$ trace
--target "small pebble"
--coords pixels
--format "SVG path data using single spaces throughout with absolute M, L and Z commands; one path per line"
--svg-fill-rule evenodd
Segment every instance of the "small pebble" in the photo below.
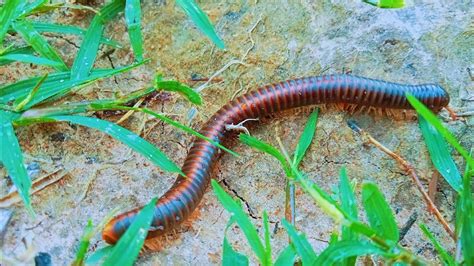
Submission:
M 39 252 L 35 257 L 35 265 L 38 266 L 51 266 L 52 264 L 51 255 L 48 253 L 43 252 Z

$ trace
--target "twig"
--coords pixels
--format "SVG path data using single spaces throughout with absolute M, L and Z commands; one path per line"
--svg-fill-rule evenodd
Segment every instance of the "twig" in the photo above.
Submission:
M 353 130 L 359 134 L 369 142 L 388 155 L 398 162 L 402 169 L 407 172 L 408 176 L 409 174 L 422 195 L 428 207 L 428 211 L 434 214 L 434 215 L 441 224 L 452 239 L 456 240 L 456 236 L 438 209 L 429 196 L 425 191 L 417 175 L 413 166 L 412 166 L 405 160 L 400 156 L 384 146 L 370 135 L 370 134 L 361 129 L 353 120 L 348 120 L 348 126 Z

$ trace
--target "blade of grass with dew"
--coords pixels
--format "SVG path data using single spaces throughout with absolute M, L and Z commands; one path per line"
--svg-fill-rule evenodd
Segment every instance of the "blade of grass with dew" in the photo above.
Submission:
M 404 7 L 405 3 L 404 0 L 378 0 L 380 1 L 374 0 L 361 0 L 364 2 L 368 4 L 382 8 L 400 8 Z
M 419 126 L 423 134 L 424 140 L 429 152 L 431 160 L 438 171 L 442 175 L 446 181 L 453 189 L 459 193 L 461 189 L 462 185 L 462 178 L 451 156 L 450 152 L 446 143 L 440 133 L 421 116 L 420 115 L 419 119 Z
M 172 80 L 166 81 L 162 80 L 162 76 L 160 75 L 156 75 L 155 80 L 155 88 L 158 90 L 170 91 L 177 92 L 181 95 L 185 97 L 190 102 L 195 104 L 200 105 L 202 104 L 202 100 L 200 94 L 199 94 L 192 89 L 186 85 L 180 82 L 176 81 L 170 81 Z
M 10 0 L 5 2 L 3 6 L 0 9 L 0 49 L 3 45 L 3 41 L 6 34 L 9 28 L 13 21 L 16 17 L 16 11 L 17 9 L 21 9 L 24 4 L 24 0 Z
M 375 245 L 368 242 L 352 240 L 347 240 L 334 243 L 326 248 L 324 251 L 319 254 L 319 256 L 313 265 L 342 265 L 338 263 L 347 258 L 368 255 L 381 255 L 385 257 L 393 257 L 394 255 L 387 253 Z
M 446 141 L 452 145 L 465 159 L 470 166 L 470 168 L 474 169 L 474 160 L 465 149 L 461 146 L 459 142 L 453 134 L 443 126 L 440 120 L 436 118 L 436 116 L 422 103 L 415 97 L 409 93 L 406 93 L 407 98 L 410 103 L 421 116 L 426 119 L 428 123 L 435 127 L 440 134 L 444 137 Z
M 0 61 L 5 61 L 3 60 L 9 61 L 13 61 L 25 63 L 29 63 L 38 65 L 42 65 L 54 67 L 56 68 L 61 66 L 62 64 L 59 62 L 50 60 L 46 58 L 39 57 L 28 54 L 9 54 L 1 56 L 0 57 Z
M 53 97 L 63 96 L 71 91 L 71 89 L 86 85 L 97 80 L 118 74 L 126 72 L 141 65 L 142 63 L 138 63 L 136 64 L 114 69 L 109 69 L 94 71 L 89 76 L 79 80 L 71 80 L 67 78 L 70 77 L 70 73 L 55 73 L 49 76 L 45 81 L 38 92 L 28 104 L 23 109 L 28 109 Z M 0 103 L 7 103 L 15 99 L 15 103 L 21 102 L 25 98 L 26 98 L 31 90 L 35 85 L 38 79 L 37 77 L 9 85 L 8 85 L 0 89 Z
M 250 221 L 248 217 L 244 212 L 239 204 L 235 202 L 233 198 L 225 192 L 223 188 L 212 178 L 211 183 L 214 192 L 219 201 L 225 209 L 233 215 L 233 217 L 245 235 L 248 242 L 253 251 L 256 255 L 260 262 L 263 263 L 267 261 L 265 248 L 262 243 L 259 237 L 256 229 Z
M 123 265 L 132 265 L 138 256 L 143 245 L 149 229 L 151 225 L 154 213 L 154 209 L 158 198 L 154 198 L 139 212 L 130 226 L 114 247 L 103 263 L 102 266 Z
M 31 187 L 31 181 L 28 175 L 24 164 L 22 152 L 11 122 L 18 117 L 18 114 L 0 110 L 0 161 L 2 162 L 18 192 L 21 197 L 30 216 L 34 217 L 35 215 L 31 205 L 29 192 Z
M 297 168 L 304 156 L 312 141 L 315 134 L 318 117 L 319 109 L 315 109 L 311 114 L 306 124 L 302 134 L 295 150 L 293 161 L 293 163 Z
M 28 95 L 14 107 L 14 110 L 17 112 L 23 109 L 24 106 L 28 104 L 37 92 L 42 84 L 48 76 L 48 74 L 45 74 L 38 82 Z
M 99 130 L 118 140 L 147 158 L 163 170 L 184 175 L 178 166 L 174 163 L 162 152 L 152 144 L 142 138 L 133 132 L 126 129 L 113 123 L 95 118 L 79 116 L 50 116 L 49 119 L 53 119 L 57 121 L 65 121 Z
M 125 19 L 128 31 L 130 42 L 134 52 L 135 58 L 138 62 L 143 60 L 143 40 L 141 32 L 141 11 L 140 0 L 126 0 L 125 11 Z
M 59 55 L 37 31 L 35 30 L 30 22 L 25 20 L 16 20 L 12 25 L 14 29 L 23 37 L 28 44 L 32 46 L 34 50 L 40 54 L 43 57 L 59 63 L 59 66 L 55 66 L 55 69 L 59 71 L 69 71 L 67 66 Z
M 287 176 L 293 176 L 289 165 L 284 156 L 274 147 L 249 135 L 243 134 L 239 134 L 239 140 L 243 143 L 262 152 L 266 153 L 272 156 L 278 160 L 281 164 Z
M 303 265 L 313 265 L 317 258 L 317 255 L 311 246 L 306 237 L 303 233 L 298 233 L 294 226 L 284 219 L 282 221 L 282 225 L 287 232 L 294 248 L 297 253 L 302 261 Z
M 88 249 L 90 244 L 90 240 L 93 235 L 94 229 L 93 225 L 92 220 L 89 219 L 87 224 L 84 230 L 84 232 L 81 238 L 78 250 L 76 254 L 75 260 L 70 264 L 73 266 L 80 266 L 84 264 L 84 260 Z
M 32 22 L 33 27 L 39 32 L 48 32 L 66 34 L 77 35 L 82 37 L 86 34 L 86 30 L 83 29 L 75 26 L 67 25 L 56 24 L 50 23 Z M 100 42 L 100 43 L 105 44 L 111 46 L 115 48 L 122 48 L 122 45 L 116 41 L 105 37 L 101 37 Z
M 364 183 L 362 189 L 363 205 L 365 209 L 371 227 L 375 229 L 378 233 L 381 236 L 388 240 L 395 242 L 399 241 L 399 233 L 397 225 L 391 209 L 390 208 L 383 195 L 378 188 L 374 183 Z
M 423 233 L 431 242 L 435 248 L 445 265 L 452 266 L 456 265 L 455 261 L 454 260 L 442 246 L 434 236 L 422 222 L 419 226 Z
M 225 47 L 224 43 L 216 33 L 213 26 L 211 22 L 205 13 L 201 9 L 194 0 L 176 0 L 177 3 L 185 12 L 192 20 L 197 27 L 212 41 L 213 41 L 216 46 L 221 49 L 224 49 Z
M 274 264 L 276 266 L 281 266 L 294 265 L 295 262 L 297 257 L 297 254 L 292 244 L 289 244 L 278 256 Z
M 346 171 L 343 166 L 340 170 L 339 197 L 341 208 L 345 211 L 348 216 L 355 221 L 359 220 L 358 219 L 358 214 L 357 203 L 353 189 L 351 185 L 347 176 Z M 342 224 L 341 235 L 341 240 L 345 241 L 352 240 L 358 240 L 359 236 L 348 227 Z M 357 257 L 355 256 L 353 257 L 349 257 L 341 261 L 341 265 L 355 265 Z
M 22 8 L 18 10 L 17 9 L 16 16 L 19 18 L 23 18 L 29 15 L 31 15 L 32 12 L 40 8 L 48 2 L 48 0 L 38 0 L 30 3 L 26 3 L 26 5 Z
M 262 264 L 271 265 L 272 263 L 272 250 L 270 242 L 270 235 L 269 222 L 268 215 L 266 211 L 264 211 L 263 214 L 263 219 L 264 235 L 265 245 L 266 255 L 267 261 L 264 263 Z
M 456 216 L 460 216 L 460 218 L 456 218 L 456 231 L 460 240 L 464 259 L 464 265 L 474 265 L 474 202 L 474 198 L 472 195 L 472 178 L 474 175 L 474 173 L 471 172 L 474 168 L 467 164 L 463 178 L 463 187 L 458 197 L 458 206 L 456 210 Z M 458 220 L 462 220 L 459 223 Z M 472 156 L 472 149 L 471 154 Z
M 84 37 L 71 69 L 71 80 L 79 80 L 83 79 L 89 75 L 96 59 L 100 42 L 105 25 L 107 23 L 115 17 L 118 13 L 124 9 L 125 0 L 115 0 L 100 9 L 100 13 L 94 17 Z
M 0 51 L 0 56 L 8 55 L 21 54 L 26 54 L 31 55 L 34 53 L 34 49 L 30 46 L 24 46 L 26 47 L 21 47 L 12 49 L 8 49 L 1 52 Z M 10 63 L 15 62 L 14 60 L 10 60 L 0 59 L 0 66 L 6 65 Z

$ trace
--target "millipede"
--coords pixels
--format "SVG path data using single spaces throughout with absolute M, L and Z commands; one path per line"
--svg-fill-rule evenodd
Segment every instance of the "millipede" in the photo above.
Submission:
M 245 119 L 258 118 L 292 108 L 322 104 L 351 104 L 355 106 L 391 109 L 412 109 L 406 97 L 407 92 L 414 96 L 434 112 L 438 112 L 449 104 L 449 95 L 440 85 L 434 84 L 407 85 L 345 74 L 335 74 L 322 76 L 293 79 L 265 86 L 241 96 L 225 105 L 211 117 L 207 123 L 201 129 L 200 133 L 221 144 L 227 134 L 226 125 L 237 124 Z M 168 232 L 186 219 L 197 207 L 210 183 L 212 167 L 218 157 L 218 147 L 203 139 L 197 138 L 188 154 L 182 167 L 182 171 L 186 177 L 178 176 L 172 187 L 161 196 L 155 205 L 153 220 L 147 238 L 155 237 Z M 105 227 L 102 234 L 103 239 L 110 244 L 115 244 L 133 221 L 140 209 L 136 208 L 113 218 Z

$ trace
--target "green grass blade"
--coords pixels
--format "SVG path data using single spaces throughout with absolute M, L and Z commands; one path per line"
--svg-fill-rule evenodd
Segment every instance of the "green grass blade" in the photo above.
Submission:
M 106 246 L 97 250 L 86 259 L 85 264 L 86 265 L 102 265 L 102 262 L 110 255 L 114 248 L 114 246 Z
M 186 85 L 180 82 L 176 81 L 163 81 L 161 75 L 157 75 L 155 78 L 155 88 L 158 90 L 170 91 L 177 92 L 183 96 L 189 101 L 195 104 L 200 105 L 202 104 L 202 100 L 200 95 L 192 89 Z
M 453 189 L 459 193 L 462 187 L 462 180 L 461 175 L 458 170 L 452 158 L 449 150 L 445 141 L 439 132 L 431 125 L 421 116 L 419 118 L 419 126 L 421 130 L 430 155 L 432 161 L 439 173 L 443 176 L 446 181 Z
M 289 165 L 284 156 L 274 147 L 269 144 L 259 140 L 249 135 L 244 134 L 240 134 L 239 137 L 240 141 L 245 144 L 260 151 L 268 154 L 272 156 L 278 160 L 281 164 L 285 171 L 286 175 L 290 177 L 293 176 Z
M 386 257 L 390 257 L 387 253 L 378 247 L 370 243 L 361 241 L 349 240 L 337 242 L 327 247 L 319 256 L 313 265 L 342 265 L 337 263 L 347 258 L 360 256 L 372 254 L 377 255 L 383 255 Z
M 130 41 L 134 52 L 135 58 L 138 62 L 143 60 L 143 40 L 141 32 L 141 13 L 140 0 L 126 0 L 125 13 L 125 20 L 127 25 Z
M 66 34 L 77 35 L 82 37 L 87 33 L 84 29 L 74 26 L 49 23 L 33 22 L 32 24 L 35 29 L 39 32 L 48 32 Z M 100 43 L 105 44 L 111 46 L 115 48 L 122 48 L 121 44 L 114 40 L 108 39 L 110 38 L 101 37 L 100 42 Z
M 4 4 L 0 9 L 0 49 L 3 45 L 3 41 L 6 34 L 9 28 L 13 21 L 16 17 L 16 11 L 17 9 L 21 9 L 24 4 L 24 1 L 20 0 L 7 0 Z
M 139 212 L 130 226 L 114 247 L 102 265 L 104 266 L 121 265 L 133 265 L 133 263 L 137 258 L 142 247 L 148 231 L 151 225 L 154 213 L 154 209 L 158 198 L 154 198 Z
M 214 192 L 219 201 L 225 209 L 233 215 L 233 218 L 237 223 L 245 235 L 248 242 L 253 251 L 261 263 L 267 261 L 265 248 L 262 243 L 259 237 L 256 229 L 248 217 L 242 209 L 240 205 L 229 195 L 225 192 L 223 188 L 212 178 L 211 183 Z
M 399 240 L 399 233 L 397 225 L 395 219 L 391 210 L 383 195 L 375 184 L 371 183 L 364 183 L 362 189 L 363 205 L 365 209 L 371 227 L 377 231 L 379 235 L 389 240 L 396 242 Z
M 290 244 L 280 253 L 277 259 L 274 264 L 276 266 L 283 266 L 294 265 L 294 263 L 296 260 L 297 254 L 292 245 Z
M 405 6 L 405 4 L 404 0 L 362 0 L 364 2 L 368 4 L 382 8 L 401 8 Z
M 45 74 L 38 82 L 35 86 L 27 96 L 27 97 L 23 99 L 24 100 L 18 102 L 14 108 L 15 111 L 17 112 L 23 109 L 25 105 L 27 105 L 38 91 L 41 85 L 45 80 L 48 76 L 48 74 Z
M 184 175 L 178 166 L 171 161 L 167 156 L 152 144 L 148 142 L 133 132 L 130 131 L 113 123 L 95 118 L 79 116 L 52 116 L 48 118 L 58 121 L 66 121 L 99 130 L 107 134 L 120 141 L 134 150 L 147 158 L 163 170 Z
M 33 218 L 35 215 L 31 205 L 30 197 L 29 193 L 31 188 L 31 181 L 28 175 L 25 167 L 23 163 L 23 157 L 22 152 L 11 122 L 18 117 L 18 114 L 0 110 L 0 160 L 3 164 L 24 203 L 27 210 Z
M 249 261 L 248 257 L 234 250 L 230 243 L 229 244 L 228 240 L 226 236 L 224 237 L 223 248 L 222 265 L 229 265 L 242 266 L 249 265 Z
M 437 119 L 435 115 L 415 97 L 408 93 L 406 95 L 408 100 L 418 113 L 420 115 L 427 120 L 428 123 L 435 127 L 440 134 L 444 137 L 446 141 L 452 145 L 465 159 L 470 166 L 471 169 L 474 169 L 474 160 L 464 148 L 460 144 L 454 135 L 442 125 L 441 120 Z
M 462 220 L 460 226 L 459 226 L 457 221 L 456 221 L 458 236 L 460 238 L 464 259 L 464 265 L 474 265 L 474 202 L 474 198 L 472 192 L 472 178 L 474 175 L 472 171 L 474 168 L 466 164 L 466 169 L 463 178 L 463 187 L 458 200 L 460 202 L 458 207 L 456 211 L 456 216 L 460 215 Z M 471 152 L 472 155 L 472 149 Z
M 443 261 L 445 265 L 453 266 L 457 264 L 455 262 L 454 260 L 442 246 L 434 236 L 425 225 L 426 224 L 420 224 L 419 226 L 423 233 L 431 242 L 434 246 L 440 257 Z
M 312 112 L 307 122 L 303 132 L 298 143 L 294 154 L 293 163 L 297 168 L 299 165 L 311 143 L 315 134 L 318 118 L 319 108 L 318 108 Z
M 84 264 L 85 257 L 90 244 L 90 241 L 93 235 L 94 229 L 93 225 L 92 220 L 89 219 L 87 224 L 84 230 L 84 232 L 81 238 L 78 250 L 76 253 L 76 257 L 72 263 L 70 264 L 73 266 L 80 266 Z
M 263 214 L 263 219 L 264 235 L 265 245 L 266 255 L 267 261 L 264 263 L 261 264 L 265 265 L 271 265 L 272 263 L 272 250 L 270 242 L 270 235 L 269 222 L 268 215 L 266 211 L 264 211 Z
M 345 211 L 348 216 L 355 221 L 358 221 L 358 216 L 357 203 L 354 192 L 347 176 L 346 171 L 343 166 L 340 171 L 339 195 L 341 208 Z M 355 231 L 354 233 L 349 227 L 343 225 L 342 227 L 341 240 L 358 240 L 359 238 Z M 357 257 L 356 256 L 352 257 L 349 257 L 341 261 L 341 265 L 355 265 Z
M 192 20 L 199 29 L 210 39 L 211 39 L 218 48 L 224 49 L 225 47 L 224 43 L 216 33 L 213 26 L 211 22 L 207 16 L 200 8 L 194 0 L 176 0 L 177 3 L 185 12 Z
M 72 88 L 78 87 L 103 78 L 126 72 L 143 64 L 144 62 L 116 69 L 110 69 L 96 70 L 92 71 L 91 75 L 80 80 L 70 80 L 70 72 L 53 73 L 45 80 L 37 94 L 33 98 L 23 109 L 28 109 L 54 96 L 63 95 L 69 93 Z M 26 98 L 41 77 L 35 77 L 8 85 L 0 88 L 0 102 L 5 104 L 11 101 L 19 102 Z
M 4 50 L 4 51 L 0 53 L 0 56 L 18 54 L 26 54 L 31 55 L 34 53 L 34 49 L 30 46 L 24 46 L 26 47 L 22 47 L 16 48 L 11 50 L 11 49 Z M 0 66 L 2 66 L 16 61 L 13 60 L 8 60 L 0 59 Z
M 93 67 L 97 54 L 100 42 L 105 25 L 121 11 L 123 10 L 125 0 L 115 0 L 101 8 L 100 13 L 95 16 L 88 28 L 75 59 L 71 71 L 71 79 L 77 81 L 85 78 L 90 75 L 90 72 Z
M 35 30 L 30 22 L 25 20 L 16 20 L 12 25 L 15 30 L 22 35 L 26 42 L 33 47 L 36 52 L 37 52 L 43 57 L 53 61 L 58 62 L 59 65 L 54 67 L 59 71 L 67 71 L 68 68 L 60 56 L 36 30 Z
M 25 63 L 29 63 L 33 64 L 49 66 L 54 67 L 56 68 L 61 66 L 63 64 L 62 63 L 55 61 L 50 60 L 46 58 L 39 57 L 27 54 L 9 54 L 1 56 L 0 57 L 0 61 L 6 60 L 11 61 L 15 61 Z
M 317 258 L 317 256 L 315 252 L 308 241 L 303 233 L 298 233 L 294 226 L 284 219 L 282 221 L 282 225 L 287 232 L 292 242 L 292 244 L 296 252 L 297 252 L 303 263 L 303 265 L 313 265 Z

